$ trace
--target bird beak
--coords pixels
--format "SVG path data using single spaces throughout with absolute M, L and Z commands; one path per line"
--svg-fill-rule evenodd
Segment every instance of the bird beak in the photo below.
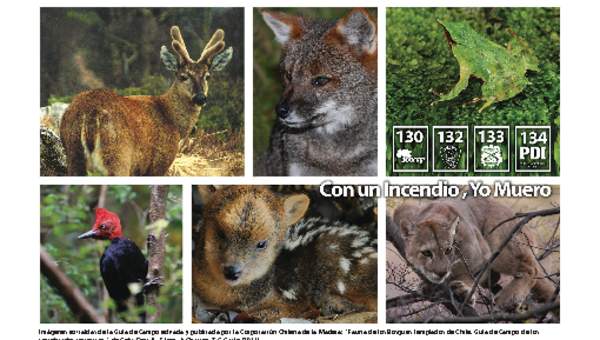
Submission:
M 84 239 L 91 238 L 96 236 L 96 234 L 95 230 L 91 230 L 89 231 L 84 233 L 78 236 L 78 239 Z

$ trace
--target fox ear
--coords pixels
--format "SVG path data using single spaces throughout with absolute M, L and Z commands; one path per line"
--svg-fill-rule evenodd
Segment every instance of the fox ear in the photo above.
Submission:
M 297 222 L 303 217 L 307 210 L 309 205 L 310 200 L 307 195 L 301 194 L 295 194 L 288 197 L 284 199 L 283 205 L 284 211 L 284 222 L 287 227 Z
M 262 15 L 265 22 L 273 32 L 278 42 L 283 45 L 292 40 L 299 38 L 302 35 L 301 18 L 283 13 L 267 11 L 262 11 Z
M 337 22 L 336 27 L 336 32 L 342 36 L 346 43 L 358 49 L 359 51 L 370 54 L 374 54 L 377 50 L 377 24 L 364 9 L 355 9 Z

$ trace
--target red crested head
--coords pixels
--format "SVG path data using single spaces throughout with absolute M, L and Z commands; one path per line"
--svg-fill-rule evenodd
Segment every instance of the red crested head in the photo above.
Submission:
M 83 234 L 78 237 L 80 239 L 90 238 L 99 239 L 105 239 L 112 240 L 119 237 L 123 236 L 121 224 L 118 215 L 106 209 L 102 208 L 97 208 L 95 211 L 95 221 L 93 226 L 91 230 Z

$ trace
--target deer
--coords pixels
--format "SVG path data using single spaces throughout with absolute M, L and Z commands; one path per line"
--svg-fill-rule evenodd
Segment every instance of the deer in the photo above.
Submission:
M 207 102 L 209 80 L 212 72 L 222 70 L 232 58 L 232 47 L 225 49 L 224 32 L 221 28 L 215 31 L 197 60 L 191 58 L 178 25 L 172 26 L 170 30 L 172 48 L 178 57 L 169 52 L 166 46 L 162 46 L 160 52 L 161 60 L 167 70 L 173 72 L 175 78 L 171 85 L 163 94 L 155 96 L 145 95 L 122 96 L 109 89 L 95 89 L 78 94 L 66 110 L 61 121 L 60 133 L 67 157 L 67 175 L 72 176 L 99 175 L 108 176 L 164 176 L 177 155 L 180 141 L 186 139 L 190 134 L 199 117 L 201 111 Z

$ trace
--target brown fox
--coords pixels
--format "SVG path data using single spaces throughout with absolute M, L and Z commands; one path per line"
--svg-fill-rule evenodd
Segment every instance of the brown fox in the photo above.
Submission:
M 257 164 L 255 171 L 258 175 L 353 175 L 377 175 L 377 23 L 366 10 L 356 9 L 337 21 L 321 21 L 270 11 L 262 11 L 262 17 L 275 35 L 276 40 L 283 45 L 280 68 L 284 90 L 280 100 L 276 107 L 277 121 L 272 131 L 268 153 Z
M 232 186 L 215 191 L 203 206 L 201 226 L 194 248 L 192 270 L 194 292 L 203 303 L 214 306 L 222 310 L 238 310 L 253 319 L 264 322 L 274 322 L 283 317 L 309 318 L 321 315 L 327 316 L 360 311 L 376 311 L 377 299 L 377 239 L 371 232 L 360 227 L 338 222 L 331 223 L 318 218 L 302 219 L 309 205 L 309 197 L 303 194 L 277 195 L 267 188 L 254 186 Z
M 231 59 L 231 48 L 221 53 L 225 46 L 223 30 L 217 29 L 205 47 L 199 59 L 193 60 L 189 54 L 179 28 L 174 25 L 171 29 L 172 47 L 179 57 L 172 55 L 163 45 L 160 54 L 161 58 L 167 69 L 174 73 L 176 77 L 171 87 L 161 96 L 120 96 L 111 90 L 103 89 L 87 91 L 79 94 L 75 97 L 62 117 L 60 132 L 67 158 L 67 171 L 70 176 L 96 175 L 141 176 L 164 176 L 176 156 L 180 140 L 186 138 L 197 121 L 202 108 L 207 102 L 208 82 L 211 72 L 221 70 Z

